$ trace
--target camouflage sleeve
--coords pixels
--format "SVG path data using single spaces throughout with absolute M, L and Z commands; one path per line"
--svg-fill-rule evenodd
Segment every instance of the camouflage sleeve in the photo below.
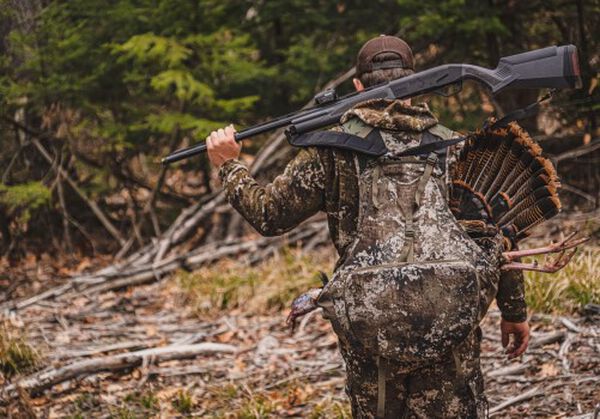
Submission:
M 248 169 L 238 160 L 229 160 L 222 165 L 219 174 L 229 202 L 260 234 L 267 236 L 280 235 L 290 230 L 323 208 L 324 198 L 325 173 L 316 149 L 308 148 L 301 150 L 298 154 L 287 166 L 284 172 L 267 185 L 259 185 L 249 173 Z
M 503 319 L 512 322 L 524 322 L 527 318 L 527 308 L 525 300 L 524 279 L 523 271 L 503 271 L 500 278 L 496 300 L 501 312 Z

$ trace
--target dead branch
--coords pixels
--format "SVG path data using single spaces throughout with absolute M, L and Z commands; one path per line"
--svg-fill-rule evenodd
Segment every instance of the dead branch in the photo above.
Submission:
M 581 333 L 582 329 L 579 327 L 569 319 L 563 316 L 562 315 L 559 319 L 561 324 L 565 327 L 570 331 L 576 333 Z
M 573 334 L 567 334 L 567 336 L 562 343 L 560 348 L 558 352 L 558 357 L 560 358 L 562 366 L 565 372 L 569 373 L 570 368 L 570 364 L 568 358 L 567 358 L 570 347 L 573 341 Z
M 62 182 L 60 173 L 57 180 L 57 191 L 62 212 L 63 218 L 63 227 L 65 242 L 68 250 L 72 252 L 73 246 L 70 232 L 69 221 L 69 214 L 67 208 Z
M 590 142 L 590 143 L 568 151 L 558 155 L 552 158 L 553 162 L 556 164 L 561 161 L 576 158 L 593 152 L 600 149 L 600 142 L 597 137 Z
M 539 396 L 544 395 L 544 391 L 537 386 L 515 397 L 508 399 L 501 403 L 489 409 L 489 415 L 500 411 L 505 408 L 529 399 Z
M 562 341 L 567 337 L 567 333 L 563 331 L 559 331 L 557 332 L 549 333 L 545 335 L 535 336 L 529 344 L 529 348 L 532 349 Z
M 226 241 L 217 241 L 218 237 L 212 238 L 217 247 L 201 248 L 209 254 L 200 254 L 196 251 L 182 253 L 178 246 L 197 231 L 198 227 L 217 211 L 222 210 L 232 211 L 227 204 L 223 191 L 202 198 L 200 201 L 185 209 L 162 235 L 153 242 L 144 246 L 126 258 L 96 272 L 76 277 L 67 284 L 20 302 L 11 302 L 0 305 L 0 311 L 21 309 L 49 298 L 67 295 L 74 290 L 96 292 L 145 283 L 159 278 L 179 268 L 192 269 L 215 260 L 215 256 L 224 257 L 252 251 L 263 250 L 268 253 L 279 247 L 288 240 L 294 241 L 309 239 L 318 232 L 306 225 L 284 239 L 263 238 L 246 244 L 239 244 L 237 248 Z M 265 146 L 261 148 L 254 161 L 250 171 L 255 175 L 265 173 L 275 169 L 280 169 L 291 158 L 294 151 L 287 143 L 281 129 L 272 135 Z M 122 247 L 117 256 L 121 257 L 129 251 L 134 240 L 124 240 L 113 226 L 110 233 L 118 240 Z M 335 87 L 352 77 L 353 68 L 325 86 Z M 108 230 L 112 225 L 92 201 L 91 207 L 99 219 L 108 221 L 105 226 Z M 79 193 L 77 186 L 65 176 L 70 185 Z M 320 232 L 326 229 L 326 223 L 319 223 Z M 226 246 L 224 250 L 214 251 L 221 245 Z M 252 259 L 255 261 L 263 257 L 264 253 Z M 324 241 L 316 240 L 311 246 Z M 90 205 L 90 201 L 82 197 Z
M 50 368 L 22 379 L 16 383 L 5 388 L 5 392 L 9 399 L 16 396 L 18 389 L 23 389 L 32 394 L 36 394 L 57 384 L 68 380 L 105 371 L 117 371 L 134 367 L 141 365 L 145 359 L 152 357 L 156 363 L 173 360 L 191 358 L 201 355 L 221 353 L 235 353 L 237 348 L 231 345 L 205 342 L 193 345 L 169 346 L 149 349 L 109 356 L 90 359 L 76 362 L 57 368 Z
M 273 237 L 261 237 L 255 240 L 239 242 L 238 240 L 227 240 L 206 245 L 189 252 L 164 259 L 157 263 L 148 262 L 126 269 L 106 269 L 95 274 L 74 278 L 68 283 L 21 301 L 10 301 L 0 305 L 0 312 L 7 310 L 19 310 L 48 298 L 67 299 L 82 293 L 89 295 L 146 283 L 158 280 L 168 274 L 180 269 L 191 270 L 216 261 L 221 258 L 238 256 L 249 253 L 259 253 L 265 249 L 278 249 L 287 244 L 310 239 L 326 228 L 326 221 L 316 221 L 307 224 L 302 228 L 283 236 Z
M 73 189 L 88 206 L 104 227 L 122 246 L 125 242 L 118 229 L 114 226 L 96 203 L 87 197 L 87 195 L 83 192 L 72 178 L 60 166 L 54 169 L 58 170 L 62 178 L 66 180 Z M 45 159 L 52 165 L 54 160 L 38 139 L 33 139 L 32 142 Z
M 597 201 L 597 197 L 586 192 L 580 189 L 575 187 L 568 184 L 563 181 L 561 184 L 561 190 L 563 191 L 572 193 L 579 196 L 583 198 L 589 202 L 593 205 L 596 206 Z
M 73 179 L 60 167 L 55 167 L 55 160 L 41 143 L 38 139 L 44 136 L 29 129 L 17 121 L 7 117 L 3 118 L 18 129 L 28 133 L 34 137 L 31 141 L 36 148 L 53 169 L 57 171 L 60 176 L 69 183 L 69 184 L 86 204 L 88 205 L 94 214 L 109 233 L 110 233 L 122 246 L 125 242 L 120 233 L 114 226 L 102 211 L 97 204 L 88 198 L 85 193 L 81 190 Z
M 497 369 L 494 369 L 488 372 L 487 371 L 487 376 L 491 378 L 504 376 L 508 375 L 521 374 L 529 369 L 530 365 L 526 362 L 520 363 Z

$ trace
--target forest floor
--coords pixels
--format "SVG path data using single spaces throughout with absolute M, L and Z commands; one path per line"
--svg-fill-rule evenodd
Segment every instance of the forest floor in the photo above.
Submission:
M 14 358 L 29 356 L 36 366 L 11 376 L 10 363 L 0 358 L 3 374 L 0 378 L 0 417 L 130 418 L 161 417 L 269 418 L 274 417 L 342 418 L 351 417 L 344 391 L 344 368 L 330 324 L 317 311 L 307 316 L 293 334 L 285 325 L 288 303 L 295 295 L 315 284 L 314 269 L 330 265 L 331 257 L 318 256 L 316 261 L 288 253 L 258 267 L 243 268 L 230 261 L 192 274 L 180 273 L 152 284 L 94 295 L 81 295 L 67 300 L 44 301 L 11 315 L 4 315 L 1 333 L 5 350 L 12 349 Z M 526 354 L 516 360 L 507 360 L 500 343 L 498 310 L 492 309 L 483 322 L 482 362 L 492 417 L 592 418 L 600 400 L 600 315 L 532 315 L 532 341 Z M 150 352 L 138 366 L 77 376 L 32 396 L 10 386 L 28 377 L 40 378 L 44 374 L 65 366 L 80 367 L 88 360 L 109 360 L 113 355 L 158 347 L 179 348 L 214 342 L 214 351 L 186 359 L 162 361 Z

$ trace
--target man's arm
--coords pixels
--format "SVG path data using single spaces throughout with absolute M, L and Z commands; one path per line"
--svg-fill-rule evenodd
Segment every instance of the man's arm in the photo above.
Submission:
M 324 198 L 325 174 L 316 150 L 311 148 L 301 150 L 298 154 L 287 166 L 283 174 L 279 175 L 273 182 L 265 186 L 259 185 L 250 174 L 245 165 L 238 160 L 240 147 L 235 141 L 233 127 L 229 126 L 223 130 L 214 131 L 207 139 L 207 147 L 209 158 L 215 167 L 219 167 L 219 174 L 229 202 L 259 233 L 267 236 L 280 235 L 290 230 L 323 208 Z
M 522 354 L 527 348 L 529 340 L 529 326 L 527 320 L 527 308 L 525 300 L 524 280 L 523 271 L 502 271 L 498 287 L 496 298 L 497 303 L 502 315 L 501 325 L 502 343 L 503 347 L 507 348 L 508 358 L 513 358 Z

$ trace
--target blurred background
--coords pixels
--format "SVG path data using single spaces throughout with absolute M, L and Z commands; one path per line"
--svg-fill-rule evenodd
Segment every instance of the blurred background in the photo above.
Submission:
M 522 122 L 548 153 L 557 154 L 594 141 L 598 135 L 598 90 L 600 3 L 596 0 L 519 2 L 510 0 L 460 1 L 399 0 L 395 1 L 201 1 L 151 0 L 93 1 L 2 0 L 0 6 L 0 168 L 0 253 L 15 260 L 31 253 L 113 254 L 121 249 L 118 239 L 137 238 L 131 249 L 139 248 L 170 225 L 181 210 L 218 189 L 205 157 L 196 157 L 162 172 L 158 159 L 177 148 L 203 141 L 210 131 L 231 122 L 241 128 L 300 108 L 325 86 L 351 69 L 360 44 L 377 34 L 397 34 L 409 42 L 417 56 L 417 70 L 455 61 L 495 67 L 500 57 L 549 45 L 574 43 L 578 47 L 584 82 L 582 91 L 562 92 L 551 107 L 533 119 Z M 475 86 L 467 85 L 460 94 L 447 99 L 432 99 L 429 104 L 445 125 L 463 131 L 480 127 L 488 115 L 500 115 L 536 100 L 540 91 L 507 92 L 494 99 Z M 591 153 L 558 166 L 567 184 L 566 198 L 579 208 L 592 209 L 598 205 L 598 154 Z M 267 138 L 248 140 L 243 151 L 252 157 Z M 348 74 L 338 88 L 343 93 L 351 90 Z M 98 210 L 91 208 L 86 199 L 94 202 Z M 47 151 L 42 153 L 35 140 Z
M 452 62 L 495 67 L 500 57 L 551 45 L 576 44 L 584 83 L 579 91 L 562 91 L 536 115 L 520 122 L 556 164 L 562 183 L 563 213 L 535 231 L 527 245 L 542 244 L 577 229 L 593 239 L 558 275 L 527 275 L 527 300 L 538 325 L 538 357 L 512 364 L 516 370 L 491 376 L 490 403 L 499 407 L 513 395 L 530 392 L 536 403 L 498 408 L 496 415 L 556 415 L 584 417 L 594 405 L 593 389 L 600 374 L 597 316 L 591 327 L 588 318 L 600 300 L 600 175 L 599 0 L 372 0 L 366 1 L 268 0 L 0 0 L 0 310 L 7 319 L 0 333 L 0 382 L 5 390 L 20 377 L 39 372 L 47 360 L 61 364 L 140 348 L 206 340 L 247 348 L 243 356 L 205 360 L 211 368 L 197 362 L 129 370 L 125 377 L 114 373 L 64 384 L 52 397 L 31 399 L 21 393 L 8 414 L 26 413 L 34 416 L 111 417 L 214 415 L 218 417 L 348 417 L 341 366 L 328 324 L 320 318 L 304 325 L 293 340 L 282 325 L 290 300 L 311 286 L 318 285 L 317 268 L 330 272 L 335 260 L 323 217 L 317 217 L 283 238 L 262 239 L 227 205 L 205 155 L 163 168 L 159 159 L 176 149 L 204 141 L 209 132 L 232 122 L 240 129 L 307 106 L 315 94 L 330 86 L 343 94 L 351 91 L 355 56 L 362 43 L 379 34 L 399 35 L 414 48 L 417 70 Z M 478 129 L 489 116 L 500 116 L 537 100 L 545 91 L 506 91 L 496 97 L 468 82 L 458 95 L 422 97 L 444 125 L 462 132 Z M 295 154 L 280 132 L 245 141 L 242 156 L 262 183 L 272 179 Z M 497 311 L 488 318 L 486 372 L 506 367 L 498 350 Z M 568 375 L 574 377 L 568 391 L 551 384 L 543 399 L 531 383 Z

